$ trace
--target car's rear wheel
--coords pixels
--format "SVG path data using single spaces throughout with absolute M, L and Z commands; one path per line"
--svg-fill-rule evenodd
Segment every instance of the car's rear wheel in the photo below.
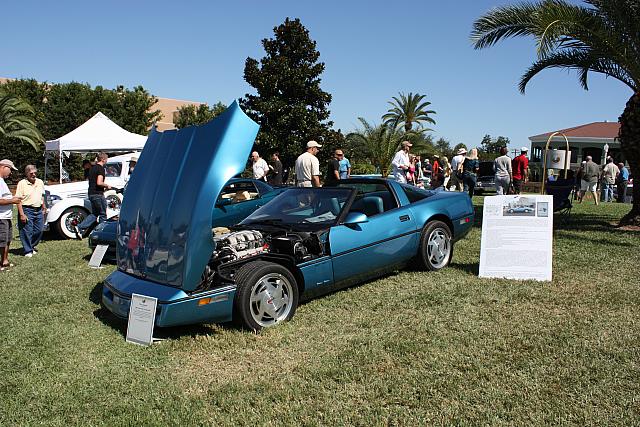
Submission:
M 254 261 L 244 265 L 235 273 L 235 280 L 237 287 L 234 302 L 234 321 L 242 327 L 256 331 L 279 324 L 292 318 L 297 308 L 299 295 L 296 280 L 288 269 L 278 264 L 262 261 Z
M 76 239 L 75 227 L 83 221 L 89 214 L 89 212 L 83 208 L 77 207 L 70 207 L 64 211 L 56 223 L 56 230 L 61 237 L 69 239 Z
M 418 258 L 424 268 L 433 271 L 439 270 L 447 266 L 451 261 L 453 254 L 453 246 L 451 230 L 444 222 L 435 220 L 426 224 L 422 232 Z

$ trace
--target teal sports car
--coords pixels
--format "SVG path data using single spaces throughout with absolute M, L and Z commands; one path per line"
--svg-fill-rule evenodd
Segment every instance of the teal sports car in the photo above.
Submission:
M 464 193 L 428 191 L 381 178 L 357 178 L 341 180 L 337 186 L 325 188 L 288 188 L 229 230 L 212 230 L 212 200 L 216 200 L 230 178 L 243 169 L 259 127 L 234 103 L 224 113 L 205 125 L 173 131 L 151 132 L 129 185 L 121 210 L 117 243 L 117 269 L 104 280 L 102 304 L 118 317 L 127 319 L 132 293 L 157 298 L 155 325 L 161 327 L 203 323 L 235 321 L 244 328 L 257 331 L 291 319 L 300 301 L 374 278 L 410 264 L 433 270 L 443 269 L 451 262 L 455 242 L 466 235 L 474 224 L 474 209 L 468 196 Z

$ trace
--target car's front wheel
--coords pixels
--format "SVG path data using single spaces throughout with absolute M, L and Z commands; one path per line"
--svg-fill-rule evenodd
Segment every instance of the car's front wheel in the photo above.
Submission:
M 297 308 L 299 295 L 296 280 L 288 269 L 278 264 L 264 261 L 254 261 L 246 264 L 239 268 L 235 275 L 235 280 L 237 288 L 234 300 L 234 319 L 237 324 L 248 329 L 256 331 L 279 324 L 292 318 Z
M 435 220 L 426 224 L 422 232 L 418 258 L 424 268 L 432 271 L 436 271 L 445 267 L 450 263 L 453 253 L 453 248 L 452 235 L 450 229 L 444 222 Z
M 64 211 L 56 223 L 56 228 L 59 235 L 64 238 L 71 239 L 76 239 L 75 227 L 83 221 L 89 214 L 89 212 L 83 208 L 77 207 L 70 207 Z

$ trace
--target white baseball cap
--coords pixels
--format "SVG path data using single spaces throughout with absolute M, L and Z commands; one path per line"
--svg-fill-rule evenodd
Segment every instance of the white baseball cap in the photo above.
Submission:
M 17 171 L 19 169 L 17 169 L 12 161 L 8 159 L 2 159 L 4 160 L 0 160 L 0 165 L 6 166 L 13 170 Z
M 528 148 L 526 147 L 522 147 L 521 150 L 521 152 L 528 152 Z
M 312 147 L 320 148 L 323 146 L 319 144 L 319 143 L 313 140 L 312 140 L 307 143 L 307 148 L 314 148 Z

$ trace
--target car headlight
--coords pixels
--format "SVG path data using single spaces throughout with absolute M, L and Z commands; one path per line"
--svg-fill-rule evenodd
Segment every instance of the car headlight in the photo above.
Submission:
M 48 194 L 47 196 L 46 203 L 48 206 L 52 206 L 62 200 L 61 196 Z

